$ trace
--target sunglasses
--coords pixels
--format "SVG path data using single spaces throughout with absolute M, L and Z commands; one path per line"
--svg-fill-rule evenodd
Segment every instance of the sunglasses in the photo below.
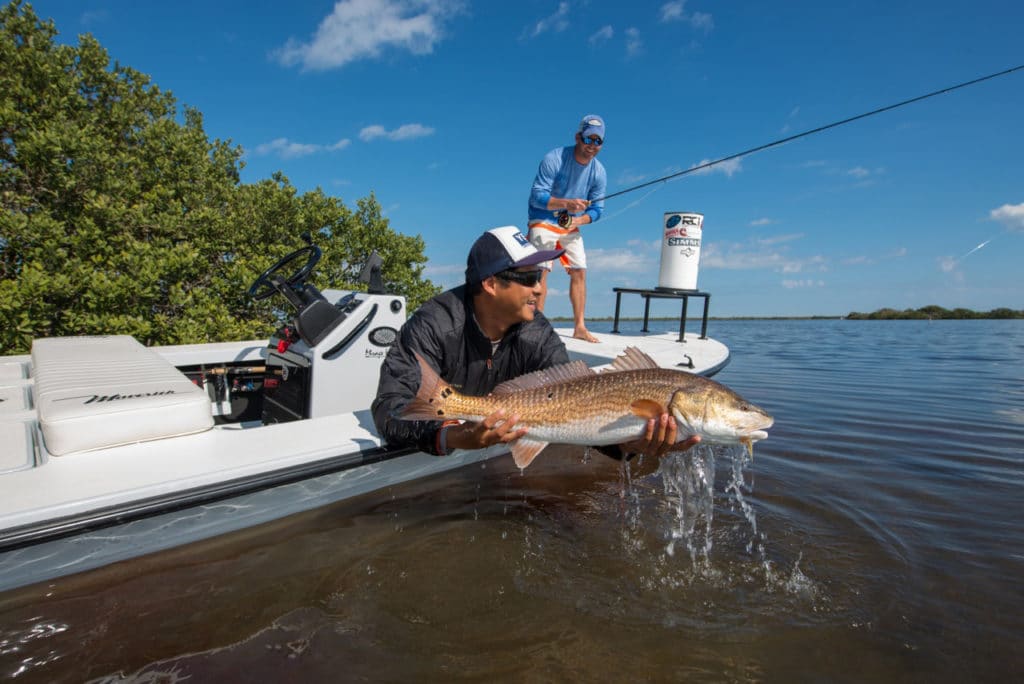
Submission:
M 534 287 L 541 281 L 543 274 L 543 269 L 524 271 L 507 270 L 496 273 L 494 276 L 507 282 L 515 282 L 526 287 Z
M 582 142 L 586 145 L 591 145 L 600 146 L 603 144 L 603 140 L 598 136 L 586 136 L 581 138 Z

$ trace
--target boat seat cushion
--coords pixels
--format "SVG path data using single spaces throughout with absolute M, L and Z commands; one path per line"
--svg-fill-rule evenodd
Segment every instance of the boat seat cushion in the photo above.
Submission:
M 46 450 L 54 456 L 200 432 L 212 428 L 213 420 L 209 397 L 168 361 L 129 335 L 47 338 L 34 340 L 32 351 L 35 402 Z

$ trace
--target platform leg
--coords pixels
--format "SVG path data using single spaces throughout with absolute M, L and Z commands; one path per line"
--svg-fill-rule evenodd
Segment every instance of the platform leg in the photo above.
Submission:
M 688 305 L 688 296 L 684 295 L 682 297 L 682 308 L 680 320 L 679 335 L 679 342 L 685 343 L 685 329 Z
M 619 333 L 618 324 L 619 324 L 620 308 L 621 299 L 622 293 L 617 291 L 616 296 L 616 301 L 614 319 L 612 333 Z
M 645 305 L 644 310 L 644 315 L 642 332 L 649 332 L 648 327 L 649 314 L 650 302 L 650 297 L 644 296 Z
M 704 306 L 703 310 L 701 334 L 700 339 L 707 339 L 708 314 L 709 310 L 710 295 L 705 295 L 704 300 Z

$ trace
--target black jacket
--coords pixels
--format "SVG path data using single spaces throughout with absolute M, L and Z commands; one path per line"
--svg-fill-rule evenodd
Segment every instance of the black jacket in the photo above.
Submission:
M 407 421 L 397 417 L 400 411 L 415 395 L 419 386 L 421 373 L 412 351 L 417 352 L 438 371 L 441 376 L 462 394 L 486 396 L 499 384 L 523 374 L 569 362 L 565 346 L 543 314 L 538 312 L 533 321 L 518 324 L 509 331 L 492 354 L 492 344 L 474 321 L 472 302 L 464 285 L 438 295 L 424 304 L 404 324 L 394 345 L 389 351 L 381 368 L 377 395 L 372 404 L 373 419 L 379 433 L 390 446 L 409 446 L 437 455 L 436 437 L 441 421 Z

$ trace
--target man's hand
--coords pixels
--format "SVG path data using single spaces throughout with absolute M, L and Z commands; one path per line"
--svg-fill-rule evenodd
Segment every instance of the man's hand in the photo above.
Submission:
M 479 422 L 466 422 L 448 427 L 445 436 L 446 447 L 449 452 L 454 449 L 480 449 L 500 443 L 508 443 L 518 439 L 528 432 L 525 428 L 518 429 L 514 428 L 520 416 L 515 415 L 506 418 L 504 410 L 499 409 Z
M 553 198 L 549 203 L 549 209 L 562 209 L 574 214 L 580 213 L 586 210 L 590 204 L 589 200 L 566 198 Z M 551 206 L 556 204 L 561 206 Z
M 675 419 L 665 412 L 658 418 L 653 418 L 648 420 L 645 434 L 641 439 L 621 445 L 621 449 L 627 453 L 636 453 L 659 458 L 672 451 L 686 451 L 700 442 L 701 438 L 696 435 L 692 436 L 680 443 L 676 444 L 677 426 Z

